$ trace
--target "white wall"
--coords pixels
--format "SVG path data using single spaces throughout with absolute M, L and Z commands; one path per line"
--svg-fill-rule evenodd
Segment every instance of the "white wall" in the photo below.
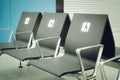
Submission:
M 110 21 L 114 37 L 116 46 L 120 47 L 120 0 L 64 0 L 64 12 L 65 12 L 69 13 L 71 18 L 72 18 L 74 12 L 75 13 L 87 13 L 102 14 L 108 14 L 109 16 Z

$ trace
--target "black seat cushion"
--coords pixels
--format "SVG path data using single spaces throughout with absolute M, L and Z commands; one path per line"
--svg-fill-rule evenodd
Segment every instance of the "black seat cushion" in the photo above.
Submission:
M 76 57 L 69 55 L 65 54 L 67 55 L 65 55 L 62 57 L 50 59 L 47 59 L 33 60 L 28 63 L 40 69 L 42 69 L 55 75 L 60 77 L 61 76 L 65 74 L 71 72 L 69 73 L 74 72 L 79 72 L 81 70 L 80 67 L 78 59 Z M 83 64 L 84 62 L 85 69 L 90 69 L 94 67 L 94 62 L 89 61 L 85 59 L 83 59 Z M 90 64 L 92 65 L 89 65 Z
M 22 61 L 24 60 L 31 59 L 36 59 L 41 58 L 41 54 L 38 49 L 37 47 L 33 48 L 27 49 L 21 49 L 11 50 L 7 50 L 3 51 L 3 52 L 8 54 L 9 55 L 18 59 Z M 43 55 L 45 56 L 43 57 L 49 57 L 53 56 L 53 55 L 55 51 L 56 50 L 44 47 L 41 46 L 40 49 L 41 50 Z
M 0 50 L 15 49 L 17 45 L 18 48 L 27 48 L 28 44 L 27 42 L 17 40 L 17 42 L 16 40 L 13 44 L 13 42 L 7 43 L 0 43 Z

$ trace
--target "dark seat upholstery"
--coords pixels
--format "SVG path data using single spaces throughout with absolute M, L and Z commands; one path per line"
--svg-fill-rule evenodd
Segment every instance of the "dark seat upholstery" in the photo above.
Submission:
M 87 14 L 83 14 L 77 13 L 79 14 L 74 14 L 74 16 L 71 23 L 66 39 L 64 49 L 65 49 L 65 53 L 63 57 L 48 59 L 31 60 L 29 63 L 29 64 L 34 66 L 40 69 L 45 70 L 45 71 L 53 74 L 60 77 L 60 76 L 74 72 L 78 72 L 82 70 L 83 70 L 82 67 L 81 62 L 83 62 L 83 66 L 85 70 L 92 69 L 93 69 L 97 70 L 99 62 L 102 54 L 102 50 L 104 50 L 99 46 L 89 48 L 90 45 L 91 46 L 101 44 L 103 43 L 102 39 L 104 36 L 105 30 L 107 26 L 106 27 L 106 23 L 108 19 L 107 15 Z M 88 47 L 86 50 L 82 50 L 80 53 L 78 56 L 79 52 L 76 54 L 76 49 L 81 48 L 79 49 L 83 48 L 84 49 L 84 47 Z M 81 55 L 82 59 L 81 61 L 80 57 Z
M 12 50 L 7 50 L 3 52 L 8 53 L 6 54 L 10 55 L 22 61 L 28 59 L 32 59 L 33 57 L 33 59 L 37 58 L 41 58 L 42 54 L 45 58 L 46 57 L 54 56 L 55 51 L 57 55 L 59 49 L 59 45 L 64 45 L 65 37 L 66 39 L 67 32 L 69 28 L 70 22 L 69 16 L 65 13 L 44 13 L 43 17 L 40 24 L 37 32 L 35 36 L 34 35 L 35 41 L 36 41 L 38 45 L 36 46 L 35 47 L 35 48 L 26 49 Z
M 63 75 L 70 73 L 72 73 L 81 71 L 81 69 L 79 63 L 78 58 L 77 58 L 74 56 L 69 55 L 66 53 L 63 57 L 48 59 L 50 60 L 46 59 L 42 60 L 43 59 L 38 60 L 34 60 L 30 62 L 31 65 L 44 70 L 53 74 L 60 77 Z M 94 64 L 94 62 L 86 60 L 86 59 L 83 60 L 84 62 L 85 69 L 92 69 Z M 88 65 L 91 64 L 91 66 Z
M 33 59 L 36 59 L 41 58 L 40 54 L 41 56 L 40 52 L 39 52 L 37 47 L 29 49 L 27 49 L 12 50 L 8 50 L 4 51 L 5 53 L 15 58 L 20 60 L 21 61 Z M 55 56 L 52 54 L 56 51 L 53 49 L 52 49 L 44 47 L 40 47 L 41 49 L 41 51 L 42 49 L 44 53 L 42 54 L 46 57 L 50 57 Z M 47 52 L 48 54 L 49 55 L 46 54 Z
M 11 39 L 14 40 L 12 42 L 4 43 L 0 43 L 0 50 L 13 49 L 17 48 L 15 47 L 20 48 L 28 48 L 26 47 L 31 46 L 31 42 L 30 41 L 32 37 L 32 35 L 35 35 L 39 26 L 40 21 L 42 16 L 41 13 L 37 12 L 23 12 L 20 19 L 16 32 L 15 36 L 16 40 Z

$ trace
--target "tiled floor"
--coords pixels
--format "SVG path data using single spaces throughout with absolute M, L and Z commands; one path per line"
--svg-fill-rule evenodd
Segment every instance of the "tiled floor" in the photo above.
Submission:
M 22 63 L 24 67 L 25 68 L 21 69 L 18 68 L 19 62 L 20 61 L 12 57 L 5 54 L 4 53 L 1 57 L 0 55 L 0 80 L 78 80 L 77 78 L 69 75 L 64 76 L 61 78 L 55 76 L 44 71 L 31 66 L 29 67 L 26 66 L 27 62 L 24 62 Z M 117 71 L 119 70 L 106 66 L 105 67 L 105 68 L 108 80 L 116 80 L 115 77 L 116 79 Z M 97 73 L 97 80 L 102 80 L 101 77 L 100 73 Z

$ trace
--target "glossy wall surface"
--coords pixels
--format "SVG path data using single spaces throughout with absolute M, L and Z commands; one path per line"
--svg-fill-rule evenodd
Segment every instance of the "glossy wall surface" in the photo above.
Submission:
M 14 28 L 14 32 L 15 32 L 19 21 L 21 15 L 23 11 L 32 12 L 56 12 L 56 0 L 0 0 L 0 28 L 7 28 L 9 27 Z M 1 31 L 0 29 L 0 35 L 3 34 L 0 38 L 0 42 L 4 42 L 8 41 L 8 37 L 10 35 L 5 33 L 9 31 L 8 30 L 4 31 Z

